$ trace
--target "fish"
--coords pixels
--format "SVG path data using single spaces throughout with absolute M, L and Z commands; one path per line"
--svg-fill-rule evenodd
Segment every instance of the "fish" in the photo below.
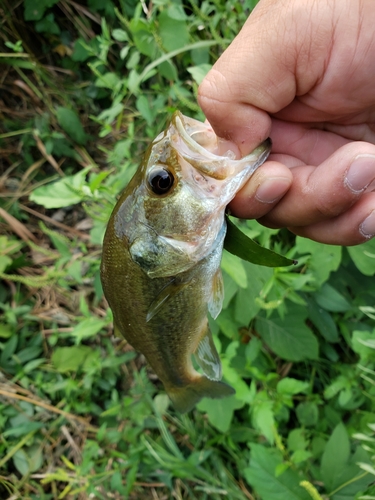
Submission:
M 231 150 L 219 156 L 220 141 L 210 125 L 186 116 L 176 110 L 165 131 L 159 134 L 149 146 L 137 171 L 119 198 L 111 215 L 104 236 L 101 266 L 101 278 L 104 294 L 112 310 L 115 332 L 126 339 L 134 349 L 142 353 L 162 383 L 176 410 L 182 413 L 190 411 L 202 397 L 219 398 L 235 394 L 234 389 L 221 380 L 222 376 L 221 362 L 209 328 L 208 313 L 214 318 L 221 312 L 224 295 L 224 288 L 220 265 L 226 231 L 225 208 L 256 170 L 268 157 L 271 147 L 270 138 L 265 141 L 250 154 L 240 159 Z

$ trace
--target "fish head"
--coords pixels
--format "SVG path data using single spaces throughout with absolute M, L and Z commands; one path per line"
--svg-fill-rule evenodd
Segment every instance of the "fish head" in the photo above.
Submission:
M 148 149 L 140 167 L 120 198 L 113 214 L 115 231 L 118 238 L 123 239 L 128 246 L 131 257 L 151 278 L 172 276 L 187 270 L 210 253 L 215 245 L 222 241 L 225 234 L 224 212 L 227 205 L 259 165 L 264 162 L 270 152 L 270 140 L 265 141 L 249 155 L 237 161 L 234 153 L 230 151 L 223 156 L 217 155 L 218 139 L 210 125 L 184 116 L 179 112 L 175 112 L 166 130 L 157 136 Z

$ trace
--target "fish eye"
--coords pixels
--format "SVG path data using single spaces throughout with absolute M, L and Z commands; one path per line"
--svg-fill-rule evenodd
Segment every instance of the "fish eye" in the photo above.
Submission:
M 172 187 L 174 183 L 174 176 L 170 171 L 163 167 L 157 167 L 152 170 L 149 174 L 148 179 L 148 183 L 151 189 L 154 193 L 158 195 L 162 195 L 168 193 Z

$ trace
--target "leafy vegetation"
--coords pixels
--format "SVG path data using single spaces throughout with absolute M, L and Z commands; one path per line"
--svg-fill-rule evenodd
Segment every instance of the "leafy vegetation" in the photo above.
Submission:
M 175 413 L 159 384 L 141 357 L 129 345 L 113 336 L 111 314 L 103 297 L 99 277 L 100 247 L 105 226 L 117 196 L 132 176 L 141 155 L 175 109 L 196 118 L 204 119 L 195 99 L 198 83 L 243 24 L 255 2 L 156 0 L 150 3 L 134 0 L 77 0 L 3 0 L 0 6 L 1 17 L 0 138 L 0 309 L 0 497 L 12 499 L 163 499 L 362 500 L 375 498 L 375 332 L 374 241 L 348 249 L 318 244 L 281 231 L 267 229 L 252 221 L 238 223 L 241 230 L 264 246 L 299 262 L 296 266 L 272 269 L 251 264 L 225 251 L 222 264 L 226 291 L 224 310 L 211 325 L 222 357 L 224 378 L 236 388 L 236 396 L 222 400 L 203 400 L 193 412 L 182 416 Z

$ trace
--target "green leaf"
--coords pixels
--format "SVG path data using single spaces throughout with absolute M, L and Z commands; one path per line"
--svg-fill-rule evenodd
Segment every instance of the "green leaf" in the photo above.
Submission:
M 318 305 L 319 305 L 324 309 L 328 311 L 335 312 L 345 312 L 350 310 L 351 306 L 344 296 L 337 291 L 337 290 L 327 283 L 323 283 L 325 284 L 313 295 Z
M 224 244 L 224 248 L 229 252 L 249 262 L 260 265 L 271 267 L 277 267 L 288 266 L 296 263 L 296 261 L 289 259 L 259 245 L 237 228 L 235 224 L 231 221 L 229 217 L 226 217 L 227 227 L 227 232 Z
M 221 432 L 224 433 L 228 431 L 233 417 L 234 410 L 243 407 L 243 402 L 240 401 L 233 396 L 221 399 L 214 400 L 205 398 L 200 402 L 198 403 L 197 408 L 202 412 L 207 412 L 208 419 L 211 424 L 212 425 Z
M 29 474 L 37 470 L 42 466 L 43 462 L 43 456 L 41 447 L 34 444 L 33 446 L 26 448 L 21 449 L 16 452 L 13 457 L 13 461 L 14 465 L 20 474 L 24 475 Z
M 58 25 L 54 20 L 54 16 L 51 12 L 50 14 L 46 15 L 43 19 L 35 23 L 35 28 L 37 32 L 45 33 L 53 35 L 59 35 L 60 33 L 60 29 Z
M 278 382 L 277 387 L 277 392 L 280 394 L 290 395 L 294 395 L 302 392 L 306 392 L 309 387 L 309 383 L 298 380 L 292 378 L 286 377 Z
M 251 455 L 250 466 L 244 470 L 244 474 L 247 481 L 255 490 L 262 500 L 311 500 L 310 496 L 299 484 L 304 478 L 290 468 L 276 477 L 275 472 L 276 468 L 283 463 L 281 453 L 274 449 L 270 449 L 258 444 L 251 444 Z
M 168 11 L 168 16 L 172 19 L 179 21 L 183 21 L 188 19 L 188 18 L 184 10 L 182 5 L 177 3 L 172 3 L 168 8 L 167 13 Z
M 24 19 L 27 21 L 36 21 L 41 20 L 47 8 L 51 7 L 59 1 L 57 0 L 25 0 L 24 5 L 25 10 L 24 13 Z
M 342 250 L 340 246 L 326 245 L 304 238 L 298 236 L 296 239 L 296 248 L 299 254 L 303 255 L 306 254 L 310 254 L 311 256 L 309 260 L 309 268 L 313 273 L 315 279 L 318 286 L 327 281 L 331 272 L 337 270 L 341 261 Z
M 306 401 L 299 404 L 296 409 L 297 418 L 301 425 L 308 427 L 311 427 L 316 425 L 318 421 L 319 415 L 319 411 L 315 402 Z
M 155 119 L 156 113 L 157 110 L 151 106 L 149 101 L 146 96 L 142 94 L 138 97 L 136 102 L 136 106 L 138 110 L 146 121 L 149 126 L 151 126 Z
M 87 196 L 87 192 L 83 192 L 82 188 L 86 184 L 85 177 L 90 168 L 89 166 L 72 176 L 67 176 L 57 181 L 38 188 L 33 191 L 30 196 L 30 200 L 47 208 L 58 208 L 70 206 L 81 202 Z
M 294 451 L 301 450 L 305 450 L 309 444 L 307 439 L 306 438 L 306 431 L 302 428 L 296 428 L 291 431 L 288 436 L 287 444 L 288 446 L 288 450 Z
M 322 457 L 321 468 L 321 474 L 327 491 L 331 491 L 341 484 L 338 480 L 344 467 L 348 462 L 350 454 L 350 441 L 345 426 L 340 422 L 335 428 L 327 443 Z
M 71 371 L 77 371 L 84 363 L 86 359 L 92 351 L 91 347 L 85 346 L 73 346 L 71 347 L 60 347 L 56 349 L 52 355 L 51 359 L 55 369 L 61 373 L 65 373 Z
M 361 273 L 367 276 L 373 276 L 375 273 L 375 239 L 371 239 L 371 240 L 359 245 L 347 248 L 349 254 L 355 265 Z
M 240 287 L 245 288 L 247 287 L 247 274 L 242 262 L 231 254 L 226 252 L 223 252 L 221 263 L 222 268 Z
M 245 261 L 242 263 L 245 268 L 249 284 L 251 285 L 246 289 L 240 288 L 237 293 L 234 300 L 235 305 L 234 309 L 235 313 L 235 319 L 241 324 L 247 326 L 260 310 L 261 306 L 257 300 L 256 300 L 259 296 L 266 283 L 272 278 L 274 269 L 262 267 Z M 225 288 L 225 293 L 227 293 L 227 288 Z
M 187 68 L 187 70 L 192 76 L 195 81 L 198 85 L 202 82 L 207 73 L 209 72 L 213 65 L 209 64 L 199 64 L 201 65 L 194 66 Z
M 284 359 L 292 361 L 301 361 L 305 359 L 318 359 L 318 342 L 315 336 L 307 326 L 305 322 L 306 318 L 306 310 L 302 307 L 296 305 L 290 308 L 287 320 L 274 315 L 269 318 L 262 317 L 258 317 L 256 321 L 256 327 L 257 331 L 273 352 Z
M 186 22 L 183 20 L 178 20 L 171 17 L 169 11 L 162 11 L 158 18 L 159 24 L 159 31 L 163 46 L 169 52 L 183 47 L 187 45 L 189 41 L 189 31 Z
M 258 393 L 251 407 L 252 421 L 253 426 L 263 435 L 265 436 L 269 443 L 274 444 L 275 435 L 274 431 L 275 427 L 275 422 L 273 408 L 274 405 L 272 400 L 269 400 L 264 390 L 263 392 Z
M 108 322 L 103 320 L 99 320 L 99 319 L 95 317 L 91 317 L 81 321 L 77 326 L 76 325 L 70 335 L 75 338 L 75 343 L 78 344 L 84 339 L 92 337 L 96 335 Z
M 83 145 L 87 142 L 87 137 L 78 116 L 76 112 L 70 109 L 63 107 L 58 107 L 56 111 L 57 120 L 62 129 L 69 135 L 69 137 L 79 144 Z
M 10 338 L 14 332 L 13 328 L 10 325 L 0 322 L 0 338 Z
M 316 303 L 316 301 L 311 298 L 306 298 L 307 307 L 308 311 L 308 316 L 314 325 L 319 331 L 324 338 L 329 342 L 333 343 L 339 341 L 339 336 L 337 327 L 332 317 L 329 313 Z
M 121 29 L 114 29 L 112 32 L 112 37 L 116 40 L 122 42 L 128 41 L 129 39 L 127 32 Z

